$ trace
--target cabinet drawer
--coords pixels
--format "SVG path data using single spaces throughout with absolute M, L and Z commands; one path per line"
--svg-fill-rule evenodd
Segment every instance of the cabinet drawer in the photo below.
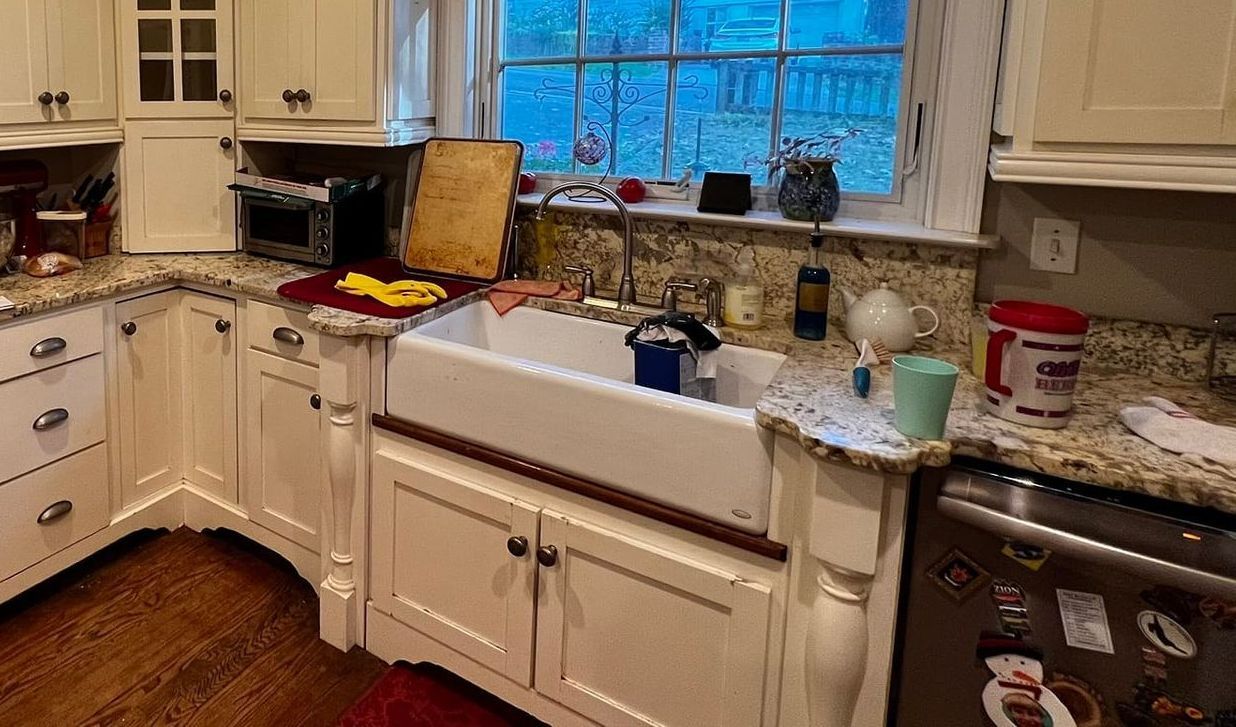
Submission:
M 247 314 L 248 344 L 250 348 L 267 352 L 291 360 L 317 366 L 319 358 L 318 339 L 317 332 L 311 329 L 307 314 L 255 301 L 250 301 Z
M 60 315 L 56 315 L 0 329 L 0 382 L 39 370 L 52 367 L 102 351 L 103 339 L 103 313 L 101 307 L 93 307 Z
M 107 526 L 109 522 L 106 446 L 97 445 L 84 451 L 0 486 L 0 532 L 4 532 L 4 547 L 0 549 L 0 580 L 7 578 Z
M 4 456 L 0 458 L 0 483 L 102 441 L 106 430 L 103 356 L 95 355 L 64 365 L 44 370 L 0 384 L 0 429 L 5 438 Z

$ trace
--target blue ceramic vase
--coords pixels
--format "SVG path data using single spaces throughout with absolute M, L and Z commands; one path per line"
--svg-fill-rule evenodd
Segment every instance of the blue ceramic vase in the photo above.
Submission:
M 801 162 L 796 168 L 783 170 L 778 193 L 778 207 L 784 218 L 803 221 L 831 221 L 837 213 L 840 201 L 839 183 L 831 160 L 820 159 Z

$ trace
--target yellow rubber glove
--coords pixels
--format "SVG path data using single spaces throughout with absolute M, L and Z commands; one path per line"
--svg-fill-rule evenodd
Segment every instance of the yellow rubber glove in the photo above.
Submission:
M 406 280 L 384 283 L 372 277 L 356 273 L 349 273 L 344 280 L 337 281 L 335 288 L 343 292 L 361 296 L 366 295 L 392 307 L 416 307 L 428 305 L 448 296 L 440 286 L 427 282 Z

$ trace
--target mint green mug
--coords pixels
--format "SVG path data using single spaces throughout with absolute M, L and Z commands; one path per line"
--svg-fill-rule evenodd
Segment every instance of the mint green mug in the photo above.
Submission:
M 893 358 L 894 422 L 897 430 L 909 437 L 938 440 L 943 438 L 950 407 L 959 372 L 958 367 L 945 361 L 926 357 L 904 355 Z

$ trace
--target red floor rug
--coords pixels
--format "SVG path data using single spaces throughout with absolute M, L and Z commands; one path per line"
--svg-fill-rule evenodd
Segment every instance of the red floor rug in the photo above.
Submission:
M 542 727 L 541 722 L 445 670 L 429 664 L 411 666 L 397 664 L 376 683 L 342 715 L 338 727 Z

